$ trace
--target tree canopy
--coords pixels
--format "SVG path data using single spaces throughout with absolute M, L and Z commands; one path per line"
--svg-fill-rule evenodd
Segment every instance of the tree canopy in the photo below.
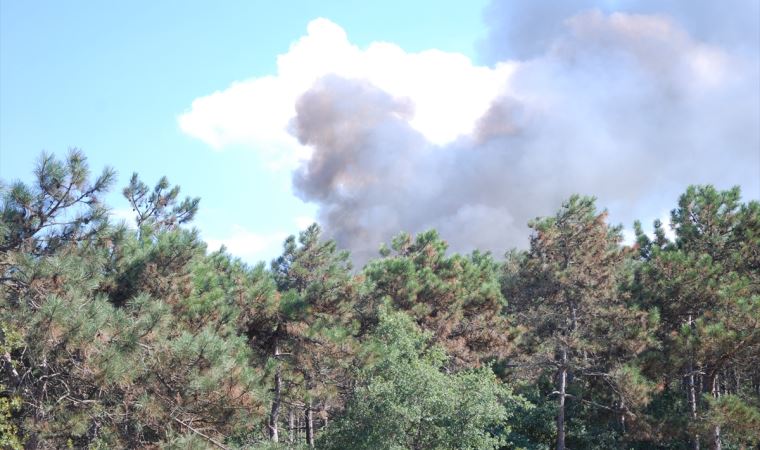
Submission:
M 136 228 L 114 219 L 102 199 L 117 179 L 112 168 L 93 176 L 83 153 L 73 149 L 63 160 L 43 153 L 29 183 L 0 181 L 0 447 L 13 449 L 120 448 L 528 449 L 563 448 L 610 449 L 740 449 L 760 444 L 760 202 L 743 202 L 738 187 L 723 191 L 711 186 L 688 186 L 671 213 L 672 235 L 659 220 L 650 236 L 636 223 L 636 241 L 628 244 L 591 197 L 571 196 L 554 215 L 533 220 L 528 249 L 505 249 L 504 255 L 452 253 L 434 229 L 415 236 L 402 232 L 361 269 L 352 266 L 350 256 L 316 224 L 285 240 L 281 255 L 269 264 L 249 265 L 222 250 L 210 252 L 191 223 L 201 204 L 198 197 L 186 197 L 163 176 L 152 188 L 135 173 L 122 192 L 134 211 Z

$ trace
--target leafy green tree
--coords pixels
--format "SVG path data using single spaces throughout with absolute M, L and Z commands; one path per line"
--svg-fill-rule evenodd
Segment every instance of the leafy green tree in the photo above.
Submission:
M 443 370 L 448 357 L 440 347 L 433 345 L 431 333 L 422 332 L 410 317 L 402 312 L 380 312 L 378 325 L 362 347 L 363 365 L 354 390 L 343 415 L 330 425 L 320 437 L 317 447 L 328 449 L 495 449 L 504 443 L 503 437 L 508 431 L 507 423 L 518 399 L 512 396 L 509 390 L 498 381 L 490 369 L 484 368 L 449 374 Z

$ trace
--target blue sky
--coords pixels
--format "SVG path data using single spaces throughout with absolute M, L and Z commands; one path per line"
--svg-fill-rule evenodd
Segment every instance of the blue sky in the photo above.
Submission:
M 110 164 L 121 176 L 108 203 L 122 216 L 126 207 L 118 192 L 134 170 L 149 184 L 165 174 L 188 195 L 203 197 L 196 225 L 212 247 L 225 242 L 232 252 L 251 262 L 276 256 L 283 238 L 314 218 L 363 261 L 399 230 L 438 229 L 457 252 L 481 247 L 499 254 L 509 247 L 526 245 L 528 219 L 552 212 L 571 193 L 595 194 L 616 223 L 665 217 L 687 184 L 742 185 L 746 198 L 760 198 L 760 105 L 759 69 L 760 14 L 756 0 L 725 0 L 719 9 L 707 0 L 568 0 L 560 6 L 549 0 L 329 2 L 194 1 L 132 2 L 0 1 L 0 179 L 27 178 L 41 150 L 63 155 L 71 146 L 85 150 L 94 171 Z

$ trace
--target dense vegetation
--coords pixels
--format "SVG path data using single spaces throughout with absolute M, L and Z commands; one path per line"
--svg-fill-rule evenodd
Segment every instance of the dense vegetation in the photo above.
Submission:
M 402 233 L 361 271 L 314 225 L 284 243 L 283 254 L 269 266 L 249 266 L 221 250 L 207 254 L 205 245 L 188 225 L 200 205 L 197 199 L 182 199 L 164 178 L 152 189 L 134 176 L 123 192 L 134 208 L 137 230 L 113 221 L 101 200 L 116 178 L 110 169 L 93 178 L 81 153 L 74 151 L 63 161 L 43 154 L 31 184 L 4 184 L 0 207 L 0 448 L 132 448 L 519 449 L 635 449 L 756 448 L 760 443 L 760 203 L 742 203 L 738 188 L 721 192 L 710 186 L 689 187 L 672 213 L 673 241 L 658 222 L 652 239 L 637 226 L 638 243 L 622 246 L 621 229 L 610 226 L 591 198 L 572 196 L 555 215 L 533 221 L 530 247 L 496 259 L 487 253 L 449 254 L 445 243 L 433 230 L 414 237 Z

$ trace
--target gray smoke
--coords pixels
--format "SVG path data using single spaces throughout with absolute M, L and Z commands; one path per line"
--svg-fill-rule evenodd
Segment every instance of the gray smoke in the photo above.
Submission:
M 594 10 L 609 14 L 616 12 L 631 14 L 663 16 L 670 18 L 694 38 L 707 43 L 725 46 L 756 55 L 760 46 L 760 3 L 756 0 L 564 0 L 495 0 L 488 6 L 483 16 L 489 26 L 489 36 L 484 44 L 485 50 L 492 62 L 508 59 L 525 59 L 539 55 L 551 47 L 558 36 L 564 33 L 567 19 L 579 13 Z
M 492 34 L 491 48 L 502 58 L 524 58 L 507 89 L 480 120 L 474 133 L 445 146 L 434 146 L 408 124 L 415 105 L 392 96 L 365 81 L 326 76 L 299 99 L 291 129 L 302 143 L 313 147 L 313 157 L 294 174 L 294 187 L 301 198 L 319 204 L 319 221 L 360 263 L 377 254 L 378 246 L 402 230 L 415 233 L 435 227 L 456 251 L 489 250 L 500 256 L 509 247 L 526 245 L 528 219 L 551 213 L 573 192 L 598 196 L 600 205 L 610 209 L 612 220 L 630 225 L 635 218 L 650 220 L 675 204 L 676 197 L 688 184 L 711 183 L 723 188 L 741 184 L 746 198 L 760 197 L 760 98 L 756 1 L 704 2 L 649 2 L 533 1 L 496 3 L 490 7 Z M 610 5 L 618 5 L 629 14 L 609 14 Z

